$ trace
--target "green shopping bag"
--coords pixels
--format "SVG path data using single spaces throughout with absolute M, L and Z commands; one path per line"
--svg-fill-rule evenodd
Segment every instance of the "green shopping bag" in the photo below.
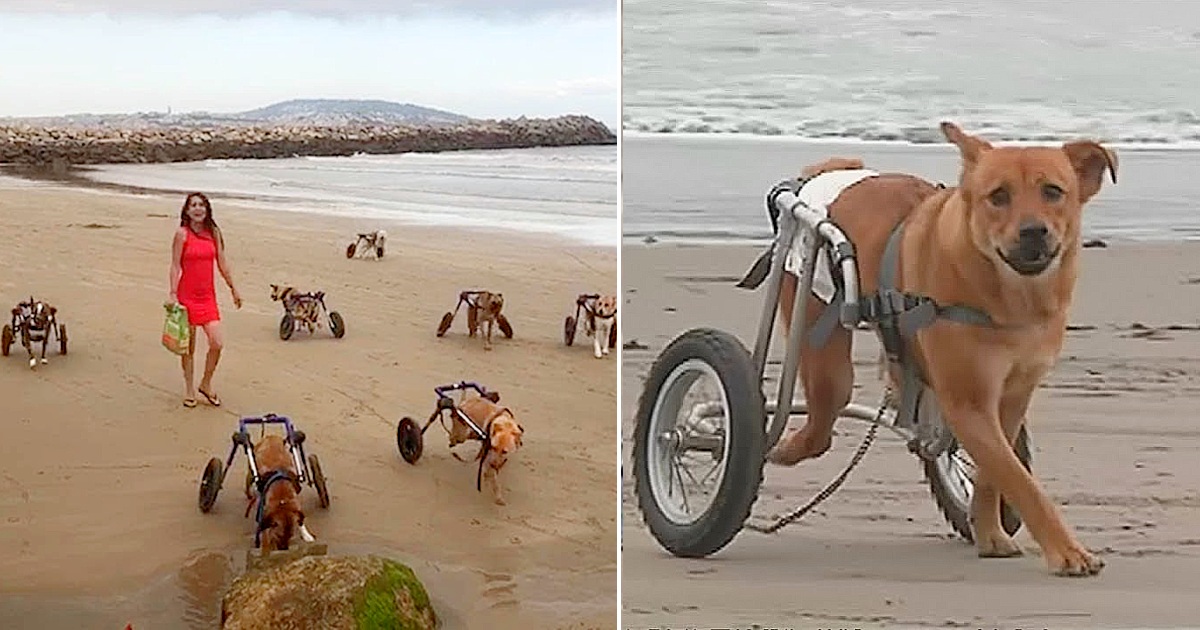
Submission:
M 176 303 L 172 304 L 165 304 L 166 316 L 162 337 L 162 343 L 170 352 L 181 356 L 187 353 L 190 345 L 190 331 L 187 310 L 183 305 Z

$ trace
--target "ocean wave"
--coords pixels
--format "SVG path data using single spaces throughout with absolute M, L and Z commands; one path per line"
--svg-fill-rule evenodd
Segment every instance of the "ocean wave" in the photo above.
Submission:
M 914 144 L 933 144 L 946 142 L 935 120 L 925 125 L 874 122 L 804 121 L 787 125 L 756 119 L 730 120 L 724 117 L 711 115 L 692 118 L 626 119 L 623 130 L 647 134 L 708 134 L 793 137 L 820 140 L 849 140 Z M 1087 137 L 1118 145 L 1170 148 L 1195 148 L 1200 146 L 1200 117 L 1190 111 L 1166 111 L 1146 113 L 1133 117 L 1128 129 L 1114 129 L 1115 125 L 1086 124 L 1048 128 L 1033 124 L 1018 125 L 1006 122 L 949 117 L 962 127 L 996 142 L 1025 143 L 1045 143 L 1060 142 L 1067 137 Z

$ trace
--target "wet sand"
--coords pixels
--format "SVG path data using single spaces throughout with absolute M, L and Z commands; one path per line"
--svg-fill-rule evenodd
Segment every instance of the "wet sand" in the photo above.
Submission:
M 688 328 L 713 326 L 735 334 L 750 347 L 765 291 L 750 292 L 733 287 L 761 249 L 747 246 L 626 245 L 623 251 L 624 341 L 636 346 L 624 351 L 622 378 L 623 506 L 623 627 L 635 630 L 662 627 L 872 628 L 927 627 L 1013 628 L 1196 627 L 1200 603 L 1193 595 L 1200 575 L 1200 433 L 1195 416 L 1200 389 L 1200 244 L 1121 244 L 1083 251 L 1084 265 L 1070 322 L 1082 329 L 1070 332 L 1059 364 L 1035 396 L 1030 414 L 1034 471 L 1084 543 L 1102 554 L 1108 566 L 1098 578 L 1069 580 L 1050 576 L 1032 539 L 1023 528 L 1016 538 L 1027 554 L 1017 559 L 979 559 L 940 516 L 916 460 L 899 440 L 884 431 L 841 489 L 798 523 L 770 536 L 744 530 L 722 552 L 701 561 L 670 557 L 650 536 L 637 509 L 631 478 L 632 418 L 648 367 L 665 344 Z M 808 501 L 842 470 L 865 434 L 866 424 L 844 419 L 839 425 L 833 449 L 821 458 L 788 469 L 768 465 L 754 515 L 774 517 Z M 857 402 L 875 405 L 881 390 L 875 374 L 876 341 L 865 331 L 856 337 Z
M 132 195 L 5 183 L 0 194 L 0 294 L 6 309 L 32 294 L 55 304 L 68 329 L 69 353 L 31 373 L 18 347 L 0 362 L 0 415 L 6 428 L 0 447 L 0 618 L 40 628 L 113 627 L 203 627 L 217 588 L 252 544 L 252 522 L 242 517 L 245 458 L 239 453 L 211 514 L 197 510 L 197 483 L 209 457 L 227 457 L 238 417 L 272 412 L 289 416 L 307 433 L 306 451 L 320 457 L 333 501 L 324 511 L 309 486 L 301 494 L 311 531 L 335 553 L 369 550 L 409 562 L 428 586 L 448 627 L 613 627 L 616 615 L 616 523 L 613 461 L 616 360 L 595 361 L 587 347 L 562 345 L 562 322 L 579 292 L 614 289 L 617 252 L 507 233 L 468 232 L 244 208 L 216 196 L 215 215 L 226 233 L 230 262 L 246 304 L 236 311 L 224 286 L 217 287 L 228 345 L 213 385 L 225 404 L 184 409 L 179 360 L 160 346 L 170 247 L 182 198 Z M 452 459 L 439 426 L 429 428 L 423 457 L 415 467 L 402 461 L 395 446 L 395 424 L 402 415 L 426 419 L 434 406 L 434 385 L 475 379 L 500 392 L 526 429 L 525 445 L 502 474 L 510 504 L 498 507 L 474 488 L 475 466 Z M 287 343 L 276 335 L 282 307 L 268 298 L 270 282 L 326 291 L 328 307 L 343 314 L 348 332 L 342 340 L 299 332 Z M 433 335 L 442 313 L 453 309 L 460 289 L 501 290 L 516 338 L 497 337 L 492 353 L 467 336 L 464 311 L 444 339 Z M 343 251 L 355 233 L 383 227 L 390 233 L 384 260 L 346 260 Z M 205 348 L 202 337 L 196 357 L 199 372 Z

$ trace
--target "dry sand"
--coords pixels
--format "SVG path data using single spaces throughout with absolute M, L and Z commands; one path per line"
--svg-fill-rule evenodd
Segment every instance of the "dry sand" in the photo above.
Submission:
M 455 231 L 239 207 L 219 197 L 213 199 L 245 306 L 237 311 L 223 285 L 218 289 L 228 343 L 214 385 L 225 406 L 184 409 L 179 361 L 160 346 L 171 238 L 182 197 L 130 196 L 60 188 L 7 185 L 0 192 L 0 294 L 5 310 L 31 294 L 53 302 L 69 329 L 69 353 L 32 372 L 20 355 L 0 359 L 0 626 L 45 628 L 116 627 L 211 627 L 215 589 L 253 540 L 239 485 L 247 464 L 240 453 L 211 514 L 201 514 L 196 505 L 198 479 L 209 457 L 226 458 L 238 416 L 273 412 L 291 417 L 308 435 L 307 450 L 320 456 L 333 501 L 328 511 L 318 507 L 314 489 L 301 492 L 311 531 L 335 553 L 375 550 L 409 562 L 428 585 L 448 627 L 612 627 L 616 621 L 615 355 L 597 362 L 587 347 L 562 345 L 562 324 L 578 293 L 616 287 L 616 251 L 575 246 L 521 235 Z M 510 504 L 498 507 L 474 488 L 475 467 L 451 458 L 441 428 L 429 428 L 423 459 L 414 467 L 401 460 L 394 441 L 396 421 L 406 414 L 424 420 L 433 409 L 435 384 L 475 379 L 498 391 L 526 428 L 525 445 L 503 473 Z M 282 307 L 269 299 L 269 282 L 326 291 L 328 306 L 345 316 L 346 338 L 299 332 L 287 343 L 276 336 Z M 485 352 L 479 339 L 467 339 L 465 311 L 444 339 L 433 335 L 441 315 L 454 307 L 460 289 L 501 290 L 516 336 Z M 389 253 L 382 261 L 345 259 L 344 249 L 354 233 L 382 227 L 389 230 Z
M 1035 397 L 1031 412 L 1034 471 L 1086 545 L 1101 552 L 1109 565 L 1098 578 L 1071 580 L 1049 576 L 1035 544 L 1023 528 L 1016 539 L 1028 551 L 1024 559 L 982 560 L 951 529 L 937 511 L 915 459 L 898 439 L 884 433 L 842 489 L 800 522 L 771 537 L 744 530 L 727 548 L 706 560 L 672 558 L 649 535 L 636 508 L 630 473 L 632 417 L 649 364 L 669 340 L 690 327 L 711 326 L 735 333 L 750 347 L 765 291 L 749 292 L 733 286 L 761 250 L 743 246 L 624 246 L 624 340 L 648 345 L 648 350 L 626 349 L 623 360 L 623 626 L 630 629 L 699 627 L 836 628 L 898 627 L 1059 628 L 1200 626 L 1200 476 L 1200 331 L 1200 244 L 1124 245 L 1086 250 L 1071 323 L 1095 328 L 1070 333 L 1060 362 Z M 755 515 L 776 516 L 810 499 L 843 468 L 866 431 L 864 423 L 842 421 L 832 450 L 820 459 L 789 468 L 768 466 Z M 868 333 L 859 333 L 855 351 L 859 387 L 855 400 L 873 405 L 880 390 L 873 362 L 878 345 Z M 1137 323 L 1160 331 L 1130 330 Z M 1160 330 L 1175 324 L 1192 330 Z

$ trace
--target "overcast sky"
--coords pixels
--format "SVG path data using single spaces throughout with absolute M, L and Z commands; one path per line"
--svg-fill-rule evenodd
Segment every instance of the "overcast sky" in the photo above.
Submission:
M 161 0 L 0 0 L 0 117 L 168 110 L 236 112 L 294 98 L 375 98 L 439 108 L 478 118 L 588 114 L 616 129 L 619 119 L 620 48 L 616 0 Z

